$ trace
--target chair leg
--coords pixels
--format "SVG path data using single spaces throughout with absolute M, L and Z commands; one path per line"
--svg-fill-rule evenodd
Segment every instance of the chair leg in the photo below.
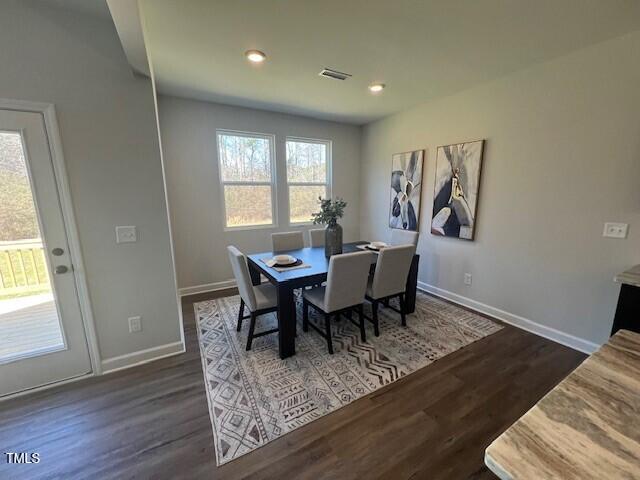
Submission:
M 360 334 L 362 342 L 366 342 L 365 324 L 365 320 L 363 312 L 363 305 L 358 305 L 357 310 L 359 316 L 359 320 Z
M 327 340 L 329 354 L 333 354 L 334 353 L 333 349 L 331 331 L 331 315 L 327 314 L 325 314 L 326 336 L 327 336 L 326 340 Z
M 372 320 L 374 327 L 374 334 L 376 337 L 379 336 L 379 332 L 378 311 L 378 301 L 374 300 L 372 303 Z
M 242 322 L 244 315 L 244 311 L 245 305 L 243 300 L 241 297 L 241 301 L 239 309 L 237 325 L 237 331 L 240 332 L 241 330 Z
M 401 324 L 402 326 L 406 326 L 405 302 L 404 293 L 400 293 L 402 294 L 399 294 L 399 300 L 401 316 Z
M 252 342 L 254 334 L 255 328 L 256 318 L 256 314 L 253 312 L 251 312 L 250 322 L 250 326 L 247 340 L 246 349 L 248 351 L 250 351 L 252 346 Z
M 304 332 L 308 332 L 309 328 L 309 306 L 307 300 L 303 298 L 303 330 Z

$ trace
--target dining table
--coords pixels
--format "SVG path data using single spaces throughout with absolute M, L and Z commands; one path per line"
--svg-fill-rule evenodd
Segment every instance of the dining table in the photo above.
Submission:
M 326 257 L 324 247 L 310 247 L 299 249 L 275 252 L 270 251 L 246 255 L 253 285 L 260 285 L 263 276 L 277 289 L 277 310 L 279 355 L 281 359 L 295 355 L 296 315 L 295 290 L 309 286 L 318 285 L 327 280 L 330 258 Z M 414 313 L 415 309 L 417 286 L 419 255 L 415 254 L 412 261 L 406 282 L 405 301 L 406 314 Z M 287 254 L 298 259 L 304 264 L 306 268 L 293 268 L 288 270 L 280 271 L 268 266 L 264 261 L 282 254 Z M 342 253 L 346 253 L 366 251 L 362 247 L 371 243 L 367 241 L 359 241 L 343 244 Z M 375 268 L 378 256 L 377 252 L 371 251 L 371 270 Z

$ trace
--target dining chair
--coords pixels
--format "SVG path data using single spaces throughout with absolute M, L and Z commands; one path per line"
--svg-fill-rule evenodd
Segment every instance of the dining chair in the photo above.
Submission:
M 384 248 L 380 251 L 373 276 L 368 279 L 365 298 L 371 302 L 372 308 L 372 318 L 367 317 L 373 324 L 375 336 L 379 336 L 378 307 L 380 302 L 384 302 L 385 306 L 400 313 L 402 326 L 406 326 L 406 319 L 405 292 L 407 279 L 416 247 L 412 245 L 401 245 Z M 389 305 L 389 300 L 398 297 L 400 310 Z
M 325 247 L 325 229 L 309 229 L 310 247 Z
M 256 318 L 261 315 L 273 312 L 277 310 L 277 292 L 274 286 L 270 284 L 253 285 L 251 279 L 246 258 L 235 246 L 228 246 L 227 248 L 230 261 L 241 299 L 237 324 L 237 332 L 241 331 L 242 324 L 242 320 L 250 318 L 250 324 L 246 348 L 247 351 L 251 350 L 252 343 L 254 338 L 278 332 L 277 328 L 257 333 L 255 333 L 255 328 Z M 245 306 L 249 309 L 250 315 L 244 317 L 244 310 Z
M 291 232 L 271 233 L 273 251 L 276 252 L 281 251 L 296 250 L 304 248 L 303 231 L 295 231 Z
M 417 246 L 418 242 L 419 234 L 418 232 L 406 230 L 398 229 L 392 229 L 391 234 L 390 244 L 394 246 L 401 245 L 412 245 Z
M 345 314 L 350 321 L 359 327 L 361 340 L 366 343 L 365 320 L 363 316 L 363 305 L 368 275 L 372 260 L 370 252 L 359 252 L 334 255 L 330 258 L 326 285 L 303 291 L 303 330 L 307 333 L 309 325 L 326 339 L 329 353 L 334 354 L 332 342 L 331 327 L 331 317 L 337 317 L 341 314 Z M 309 321 L 309 304 L 324 315 L 324 330 Z M 359 315 L 359 322 L 354 321 L 352 313 L 354 309 Z

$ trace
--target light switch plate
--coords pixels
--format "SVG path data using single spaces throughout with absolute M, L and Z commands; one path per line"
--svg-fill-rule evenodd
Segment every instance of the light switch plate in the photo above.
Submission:
M 137 232 L 135 226 L 116 226 L 116 241 L 118 244 L 123 243 L 130 243 L 137 242 Z
M 610 238 L 616 238 L 623 239 L 627 237 L 628 228 L 628 224 L 624 223 L 619 223 L 607 222 L 604 226 L 603 236 Z

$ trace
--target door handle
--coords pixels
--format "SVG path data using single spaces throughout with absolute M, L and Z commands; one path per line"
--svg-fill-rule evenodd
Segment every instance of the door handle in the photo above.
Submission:
M 63 255 L 64 251 L 62 248 L 57 247 L 52 249 L 52 254 L 55 256 L 59 256 Z
M 55 274 L 63 274 L 68 272 L 69 270 L 67 266 L 63 265 L 60 265 L 55 267 Z

